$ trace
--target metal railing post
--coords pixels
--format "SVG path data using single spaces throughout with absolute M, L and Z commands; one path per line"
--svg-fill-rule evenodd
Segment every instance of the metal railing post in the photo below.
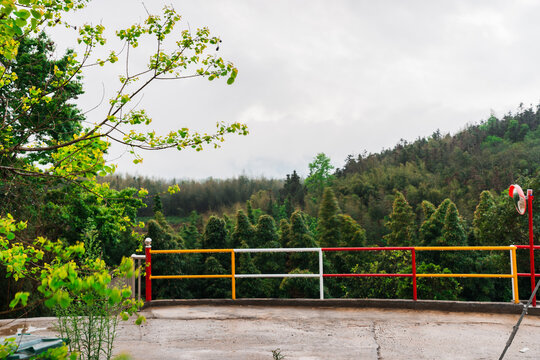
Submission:
M 417 301 L 417 285 L 416 266 L 416 260 L 415 251 L 414 247 L 411 251 L 412 263 L 412 268 L 413 288 L 413 300 L 416 301 Z
M 322 249 L 319 249 L 319 277 L 320 295 L 320 299 L 324 299 L 324 289 L 323 262 L 323 254 Z
M 234 249 L 232 250 L 231 251 L 231 271 L 232 291 L 232 299 L 235 300 L 236 300 L 236 295 L 235 276 L 235 253 Z
M 514 303 L 516 299 L 515 297 L 515 293 L 514 276 L 513 257 L 513 255 L 512 250 L 509 250 L 510 259 L 509 257 L 510 263 L 510 272 L 512 276 L 511 280 L 512 296 L 512 300 Z
M 512 263 L 513 287 L 514 292 L 513 290 L 514 303 L 519 303 L 519 296 L 518 281 L 517 264 L 516 247 L 512 245 L 512 249 L 511 250 L 512 254 L 511 259 Z
M 145 266 L 146 272 L 146 292 L 145 301 L 148 302 L 152 300 L 151 278 L 151 244 L 152 240 L 150 238 L 146 238 L 145 241 L 145 250 L 146 262 Z
M 132 254 L 131 256 L 132 262 L 132 270 L 133 274 L 131 280 L 131 298 L 134 299 L 135 297 L 135 268 L 136 270 L 135 263 L 135 258 L 136 254 Z

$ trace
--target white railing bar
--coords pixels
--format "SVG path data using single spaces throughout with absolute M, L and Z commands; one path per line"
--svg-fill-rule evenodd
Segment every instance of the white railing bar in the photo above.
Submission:
M 141 260 L 141 259 L 145 259 L 146 258 L 145 255 L 141 255 L 133 254 L 132 253 L 131 258 Z
M 321 276 L 318 274 L 235 274 L 235 278 L 318 278 Z
M 320 252 L 322 248 L 263 248 L 251 249 L 241 248 L 239 249 L 234 249 L 232 250 L 236 253 L 252 253 L 273 252 Z

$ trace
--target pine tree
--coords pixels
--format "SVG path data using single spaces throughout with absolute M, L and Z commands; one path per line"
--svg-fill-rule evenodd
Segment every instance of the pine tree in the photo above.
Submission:
M 281 219 L 280 222 L 279 229 L 279 237 L 280 247 L 287 248 L 290 241 L 290 226 L 289 222 L 285 219 Z
M 321 247 L 335 247 L 339 245 L 340 241 L 340 231 L 338 214 L 341 212 L 334 193 L 331 188 L 327 187 L 324 191 L 321 203 L 319 208 L 318 221 L 318 230 L 319 242 Z
M 152 210 L 155 215 L 156 212 L 160 212 L 163 213 L 163 208 L 161 199 L 158 193 L 153 198 L 153 205 Z
M 247 200 L 246 203 L 246 209 L 247 215 L 249 220 L 252 225 L 256 225 L 256 221 L 254 213 L 252 206 L 252 204 L 250 200 Z
M 255 240 L 255 229 L 251 224 L 246 214 L 242 210 L 238 210 L 237 212 L 235 229 L 232 235 L 232 248 L 239 248 L 243 246 L 243 242 L 246 247 L 252 247 Z
M 290 203 L 292 208 L 303 208 L 305 204 L 305 187 L 301 183 L 300 178 L 295 170 L 294 170 L 292 174 L 287 174 L 285 182 L 281 191 L 280 189 L 280 197 L 281 201 L 288 199 Z
M 220 249 L 227 248 L 227 233 L 226 224 L 224 220 L 215 216 L 211 216 L 208 221 L 205 228 L 202 240 L 202 245 L 203 249 Z M 231 267 L 231 260 L 229 254 L 217 253 L 212 255 L 212 258 L 219 262 L 221 267 L 227 271 L 230 271 Z M 200 261 L 207 256 L 206 255 L 202 256 L 201 254 L 193 254 L 193 258 Z M 206 261 L 208 261 L 208 257 Z
M 304 221 L 303 214 L 301 211 L 297 210 L 291 216 L 288 247 L 293 248 L 315 248 L 317 245 Z M 305 270 L 318 271 L 318 267 L 315 264 L 312 254 L 300 253 L 290 253 L 288 268 L 291 269 L 297 268 Z
M 338 217 L 341 237 L 340 241 L 339 246 L 350 247 L 359 247 L 366 246 L 366 233 L 364 229 L 349 215 L 339 214 Z
M 424 221 L 429 219 L 434 212 L 436 211 L 436 207 L 430 202 L 426 200 L 423 200 L 421 204 L 422 209 L 423 211 L 423 215 Z
M 474 213 L 473 226 L 475 245 L 483 246 L 492 245 L 498 245 L 499 237 L 496 230 L 496 208 L 493 196 L 490 191 L 482 191 L 479 202 Z
M 402 193 L 397 191 L 394 198 L 392 212 L 389 217 L 389 221 L 384 224 L 391 232 L 383 237 L 389 246 L 411 246 L 416 244 L 416 232 L 415 215 L 411 207 Z
M 279 236 L 278 236 L 274 219 L 268 215 L 262 215 L 259 219 L 259 221 L 256 227 L 256 235 L 257 243 L 262 245 L 260 247 L 269 248 L 280 248 Z M 281 253 L 260 253 L 255 256 L 255 264 L 262 273 L 277 273 L 285 271 L 285 254 Z
M 205 279 L 199 284 L 201 292 L 205 297 L 210 298 L 231 298 L 231 290 L 230 279 L 222 279 L 218 278 L 216 279 Z M 220 261 L 213 256 L 209 256 L 205 261 L 203 267 L 203 273 L 208 275 L 225 274 L 228 272 L 226 268 L 223 267 Z
M 421 244 L 425 246 L 429 246 L 436 245 L 437 240 L 440 238 L 444 224 L 447 210 L 449 205 L 454 203 L 449 199 L 445 199 L 430 216 L 423 223 L 420 228 L 420 232 Z M 429 205 L 425 207 L 429 213 L 430 209 Z
M 155 219 L 148 222 L 148 230 L 147 237 L 152 238 L 152 248 L 159 250 L 176 250 L 184 248 L 182 239 L 172 228 L 167 222 L 164 217 L 160 212 L 156 212 Z M 186 268 L 184 258 L 177 254 L 156 254 L 152 256 L 152 270 L 155 275 L 178 275 L 185 274 Z M 186 296 L 186 284 L 178 281 L 162 280 L 156 280 L 155 293 L 155 298 L 167 298 L 171 299 Z
M 467 235 L 463 225 L 463 222 L 460 217 L 456 206 L 454 203 L 450 203 L 447 209 L 444 221 L 444 225 L 442 231 L 442 238 L 444 239 L 444 243 L 440 245 L 451 246 L 467 246 Z
M 257 243 L 262 245 L 260 247 L 275 247 L 276 243 L 279 248 L 279 237 L 277 233 L 276 225 L 274 220 L 271 216 L 267 215 L 262 215 L 259 219 L 258 223 L 256 227 L 256 233 Z
M 203 238 L 202 243 L 204 249 L 221 249 L 226 247 L 226 243 L 227 233 L 225 221 L 215 216 L 211 216 L 208 221 L 206 225 Z

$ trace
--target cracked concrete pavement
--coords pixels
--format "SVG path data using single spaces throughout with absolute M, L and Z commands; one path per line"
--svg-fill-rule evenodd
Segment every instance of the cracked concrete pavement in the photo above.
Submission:
M 147 308 L 143 312 L 149 321 L 140 328 L 131 322 L 121 323 L 115 353 L 130 353 L 134 359 L 158 360 L 180 359 L 272 359 L 272 351 L 277 349 L 288 359 L 497 359 L 502 351 L 519 315 L 465 313 L 430 311 L 358 308 L 288 307 L 235 306 L 178 306 Z M 505 359 L 540 359 L 540 344 L 536 340 L 540 327 L 540 317 L 526 316 Z M 35 334 L 53 334 L 54 318 L 37 318 L 24 321 L 18 320 L 6 326 L 7 320 L 0 320 L 0 337 L 15 332 L 17 328 L 32 326 Z

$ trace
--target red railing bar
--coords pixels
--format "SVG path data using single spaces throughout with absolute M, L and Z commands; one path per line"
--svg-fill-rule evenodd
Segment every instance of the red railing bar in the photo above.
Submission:
M 530 277 L 531 275 L 531 273 L 518 273 L 517 275 L 521 277 Z M 535 274 L 536 278 L 537 277 L 539 276 Z
M 530 249 L 530 245 L 513 245 L 518 249 Z M 533 246 L 535 250 L 540 250 L 540 245 L 535 245 Z
M 386 274 L 383 273 L 379 274 L 323 274 L 323 277 L 413 277 L 413 274 Z
M 332 247 L 330 248 L 321 248 L 322 251 L 393 251 L 410 251 L 414 250 L 414 247 Z

